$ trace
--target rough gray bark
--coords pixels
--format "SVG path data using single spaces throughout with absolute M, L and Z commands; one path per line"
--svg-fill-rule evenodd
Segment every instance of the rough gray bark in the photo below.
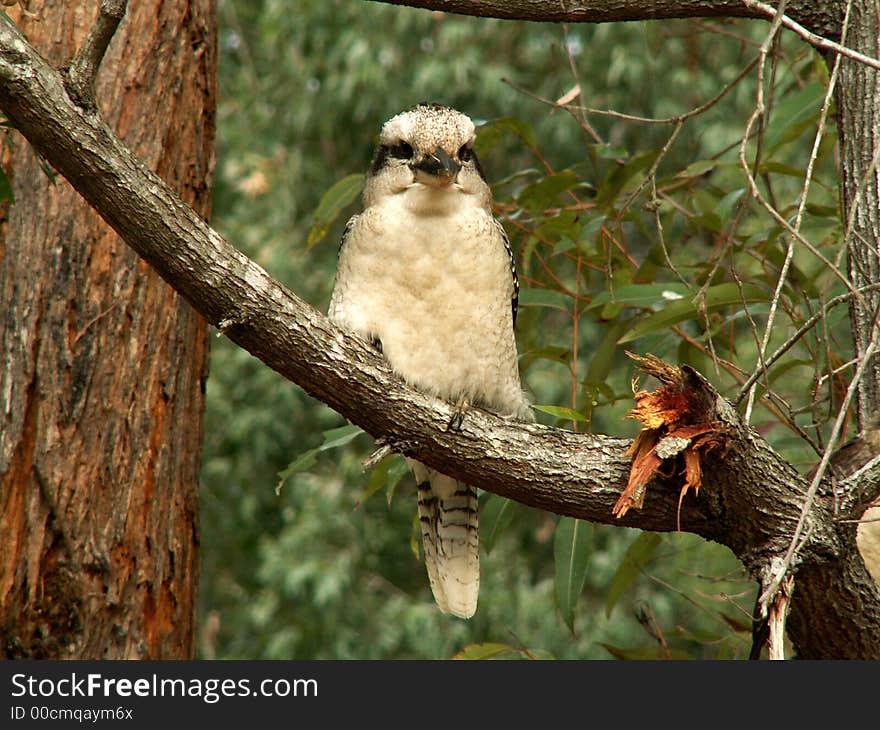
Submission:
M 842 57 L 837 91 L 841 157 L 840 164 L 843 216 L 848 228 L 848 266 L 850 279 L 856 288 L 880 281 L 880 159 L 880 72 Z M 880 57 L 880 8 L 873 2 L 857 3 L 852 6 L 852 14 L 845 40 L 848 47 L 875 58 Z M 850 311 L 856 356 L 862 357 L 871 340 L 879 336 L 880 291 L 872 290 L 853 302 Z M 858 388 L 857 405 L 860 425 L 863 430 L 877 413 L 880 402 L 880 357 L 874 355 Z
M 620 522 L 612 517 L 611 508 L 626 483 L 629 460 L 622 455 L 626 442 L 611 437 L 582 435 L 534 425 L 511 423 L 474 409 L 457 432 L 446 431 L 452 408 L 404 386 L 369 346 L 344 332 L 273 279 L 214 232 L 126 149 L 99 118 L 81 109 L 67 95 L 58 75 L 35 56 L 10 24 L 0 22 L 0 105 L 17 127 L 129 243 L 146 260 L 229 338 L 390 446 L 464 481 L 542 509 L 595 521 L 658 530 L 675 530 L 678 485 L 653 484 L 642 510 L 631 510 Z M 686 497 L 681 513 L 681 528 L 730 546 L 756 576 L 764 575 L 787 548 L 804 501 L 807 483 L 758 436 L 740 424 L 733 409 L 718 402 L 729 436 L 727 453 L 704 461 L 704 486 L 698 498 Z M 800 571 L 791 609 L 801 600 L 805 616 L 821 615 L 822 621 L 797 634 L 796 649 L 804 656 L 880 658 L 880 596 L 855 548 L 855 531 L 849 522 L 880 489 L 877 469 L 871 469 L 853 486 L 849 497 L 836 503 L 829 485 L 824 485 L 813 507 L 808 541 L 800 552 Z

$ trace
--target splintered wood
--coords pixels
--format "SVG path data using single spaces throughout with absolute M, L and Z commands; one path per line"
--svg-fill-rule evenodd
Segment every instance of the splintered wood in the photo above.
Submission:
M 613 508 L 613 514 L 619 518 L 624 516 L 630 508 L 642 508 L 647 491 L 648 482 L 657 474 L 667 478 L 681 480 L 678 504 L 677 527 L 680 531 L 680 509 L 685 494 L 692 488 L 696 496 L 702 484 L 701 456 L 726 444 L 727 426 L 718 419 L 715 408 L 716 394 L 700 375 L 687 366 L 680 367 L 668 364 L 652 355 L 643 357 L 626 353 L 638 363 L 641 370 L 659 380 L 662 385 L 653 391 L 638 391 L 634 394 L 635 406 L 627 416 L 641 421 L 644 427 L 626 452 L 632 459 L 628 483 Z

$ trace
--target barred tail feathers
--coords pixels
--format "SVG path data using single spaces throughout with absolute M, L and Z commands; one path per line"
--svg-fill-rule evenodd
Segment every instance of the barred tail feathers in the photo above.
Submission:
M 426 565 L 430 583 L 435 600 L 442 611 L 463 618 L 470 618 L 476 610 L 479 590 L 479 522 L 477 493 L 474 488 L 460 483 L 415 461 L 409 461 L 418 482 L 419 514 Z

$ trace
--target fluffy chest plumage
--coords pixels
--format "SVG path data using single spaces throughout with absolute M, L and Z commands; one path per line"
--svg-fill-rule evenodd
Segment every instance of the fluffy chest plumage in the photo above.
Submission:
M 511 311 L 513 284 L 508 253 L 491 214 L 463 194 L 424 192 L 417 189 L 384 199 L 353 219 L 340 254 L 339 268 L 329 316 L 368 339 L 379 340 L 391 366 L 413 384 L 448 399 L 466 396 L 501 410 L 517 410 L 507 403 L 520 397 Z M 516 397 L 501 394 L 516 391 Z
M 457 309 L 454 297 L 462 297 L 470 306 L 490 306 L 496 299 L 508 297 L 512 283 L 506 253 L 491 216 L 481 208 L 468 204 L 467 196 L 461 195 L 462 205 L 448 204 L 432 208 L 422 205 L 414 209 L 405 194 L 391 199 L 385 204 L 371 207 L 359 219 L 363 236 L 360 255 L 377 257 L 382 270 L 379 274 L 385 286 L 402 296 L 416 300 L 437 309 L 436 316 L 442 319 L 444 312 Z

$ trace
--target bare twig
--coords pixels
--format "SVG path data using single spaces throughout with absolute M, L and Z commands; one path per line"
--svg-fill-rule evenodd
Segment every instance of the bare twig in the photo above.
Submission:
M 620 218 L 625 212 L 648 185 L 656 178 L 656 174 L 660 164 L 672 147 L 683 127 L 683 122 L 678 122 L 667 140 L 657 155 L 651 167 L 647 173 L 644 180 L 630 193 L 620 207 Z
M 768 53 L 775 42 L 781 27 L 786 0 L 781 0 L 778 10 L 778 14 L 774 18 L 769 31 L 759 50 L 756 87 L 756 102 L 755 107 L 747 122 L 740 146 L 739 155 L 740 163 L 748 178 L 752 195 L 757 198 L 761 197 L 753 175 L 745 158 L 746 145 L 755 124 L 759 124 L 759 131 L 763 130 L 763 120 L 766 110 L 764 98 L 764 75 Z M 746 423 L 750 422 L 753 403 L 754 391 L 751 391 L 745 412 L 744 419 Z M 763 350 L 759 350 L 760 370 L 765 371 L 763 363 Z M 778 300 L 778 287 L 771 304 L 772 310 Z M 755 163 L 757 169 L 757 156 L 760 152 L 760 144 L 762 136 L 759 132 L 758 141 L 759 147 Z M 768 206 L 775 211 L 773 205 Z
M 847 277 L 820 251 L 788 222 L 765 198 L 759 191 L 754 177 L 751 172 L 745 159 L 745 143 L 749 137 L 748 128 L 754 124 L 754 120 L 750 120 L 747 126 L 747 132 L 743 137 L 740 152 L 740 162 L 745 172 L 748 181 L 750 193 L 780 226 L 802 245 L 815 257 L 826 266 L 829 271 L 855 296 L 859 297 L 858 291 Z
M 768 368 L 776 362 L 824 317 L 830 309 L 851 299 L 856 292 L 847 292 L 831 299 L 817 312 L 805 321 L 798 330 L 769 357 L 765 358 L 764 367 Z M 734 405 L 738 405 L 749 392 L 752 387 L 765 370 L 756 369 L 742 385 L 737 395 L 733 400 Z M 867 291 L 880 289 L 880 284 L 875 284 L 858 289 L 857 293 L 863 293 Z
M 600 116 L 605 116 L 622 120 L 640 123 L 665 125 L 678 124 L 703 113 L 714 106 L 730 92 L 754 67 L 760 58 L 755 57 L 729 82 L 724 86 L 718 94 L 702 104 L 680 115 L 664 118 L 652 118 L 629 114 L 611 110 L 606 110 L 572 104 L 562 105 L 566 108 Z
M 821 461 L 816 469 L 803 501 L 800 517 L 785 555 L 775 568 L 773 577 L 767 581 L 760 599 L 761 606 L 767 606 L 773 601 L 788 575 L 788 571 L 793 564 L 796 556 L 806 538 L 804 534 L 807 522 L 818 487 L 824 477 L 842 430 L 842 426 L 859 383 L 865 370 L 880 342 L 878 338 L 878 328 L 875 327 L 863 357 L 859 363 L 842 402 L 827 442 Z
M 101 0 L 99 14 L 82 45 L 68 66 L 65 81 L 65 85 L 72 98 L 80 105 L 89 108 L 95 108 L 94 88 L 95 78 L 107 48 L 118 26 L 125 14 L 127 4 L 127 0 Z
M 862 54 L 845 46 L 813 33 L 789 17 L 784 15 L 784 11 L 758 0 L 742 0 L 746 6 L 765 14 L 769 18 L 773 18 L 774 22 L 779 21 L 785 27 L 794 32 L 811 45 L 821 50 L 832 51 L 876 69 L 880 69 L 880 60 Z
M 672 261 L 669 252 L 666 242 L 660 211 L 661 204 L 657 193 L 656 178 L 652 177 L 650 182 L 651 186 L 651 200 L 646 204 L 646 208 L 652 212 L 655 220 L 655 226 L 658 236 L 658 240 L 666 265 L 675 275 L 683 285 L 692 291 L 691 283 L 680 273 Z
M 815 162 L 817 158 L 835 88 L 840 66 L 840 55 L 835 60 L 823 103 L 811 153 L 807 166 L 798 209 L 793 228 L 796 233 L 800 230 L 808 196 Z M 786 247 L 785 257 L 771 301 L 764 333 L 759 345 L 757 369 L 766 375 L 767 371 L 765 356 L 772 333 L 778 305 L 793 258 L 795 243 L 794 239 L 789 238 Z M 755 388 L 753 383 L 749 392 L 745 415 L 745 421 L 749 422 L 755 396 Z M 843 37 L 845 40 L 851 3 L 848 3 L 843 23 Z M 782 3 L 777 17 L 781 19 L 784 8 Z

